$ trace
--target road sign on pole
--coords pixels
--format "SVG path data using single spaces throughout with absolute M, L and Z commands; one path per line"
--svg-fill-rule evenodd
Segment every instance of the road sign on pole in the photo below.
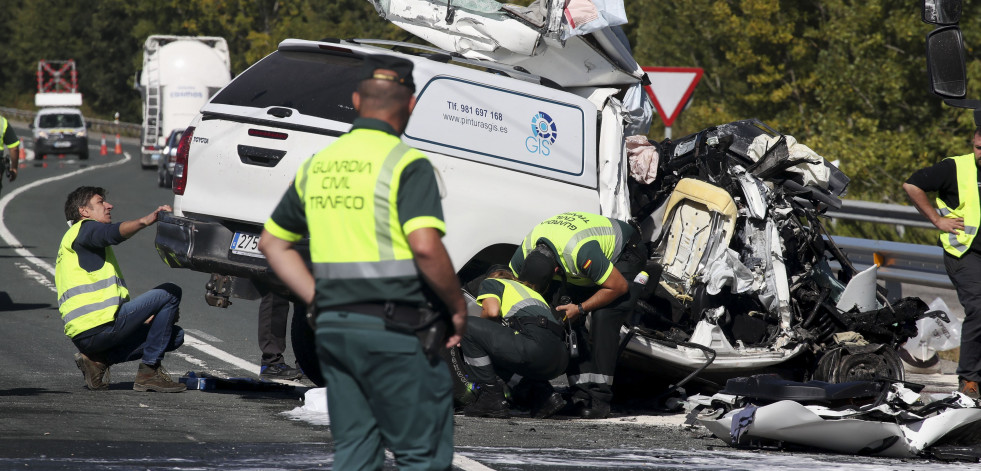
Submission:
M 642 67 L 652 84 L 644 87 L 653 103 L 666 128 L 666 137 L 670 138 L 670 128 L 684 106 L 688 101 L 695 87 L 703 74 L 703 69 L 686 67 Z

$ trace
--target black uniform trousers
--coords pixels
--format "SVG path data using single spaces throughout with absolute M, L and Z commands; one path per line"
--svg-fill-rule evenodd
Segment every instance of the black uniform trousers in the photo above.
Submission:
M 286 298 L 265 287 L 260 287 L 261 298 L 258 313 L 257 333 L 258 345 L 262 353 L 261 366 L 268 366 L 286 362 L 283 355 L 286 348 L 286 337 L 288 330 L 289 309 L 290 301 Z M 294 305 L 294 315 L 298 312 L 302 314 L 304 310 L 298 305 Z
M 499 376 L 507 382 L 515 373 L 524 378 L 548 381 L 562 374 L 566 369 L 568 362 L 568 352 L 563 339 L 548 329 L 532 324 L 526 324 L 517 331 L 494 320 L 484 318 L 470 317 L 461 344 L 464 360 L 472 374 L 474 382 L 486 384 L 493 384 Z
M 579 342 L 579 357 L 570 359 L 567 375 L 570 386 L 573 390 L 573 402 L 589 402 L 586 406 L 591 407 L 598 402 L 609 405 L 612 401 L 612 387 L 616 365 L 620 339 L 619 330 L 632 313 L 637 301 L 637 290 L 630 289 L 626 293 L 607 305 L 592 312 L 588 332 L 585 326 L 585 316 L 580 316 L 572 326 L 576 332 Z M 636 275 L 646 266 L 646 250 L 642 244 L 636 245 L 630 244 L 613 265 L 631 285 Z M 580 303 L 587 299 L 597 291 L 598 287 L 582 287 L 566 285 L 566 294 L 571 298 L 573 303 Z M 558 304 L 555 299 L 553 305 Z
M 959 258 L 953 256 L 945 252 L 944 257 L 945 268 L 956 290 L 959 300 L 965 311 L 965 317 L 962 328 L 959 362 L 956 371 L 959 377 L 972 381 L 981 382 L 981 255 L 972 249 Z

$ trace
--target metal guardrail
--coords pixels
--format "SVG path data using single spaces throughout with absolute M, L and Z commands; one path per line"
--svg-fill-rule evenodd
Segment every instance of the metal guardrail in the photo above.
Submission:
M 853 200 L 843 200 L 841 209 L 830 209 L 825 213 L 829 217 L 839 219 L 857 220 L 876 223 L 899 225 L 914 227 L 935 228 L 932 224 L 925 220 L 914 207 L 910 206 Z
M 118 133 L 122 136 L 133 137 L 139 137 L 141 132 L 142 125 L 134 123 L 127 123 L 121 122 L 117 124 L 113 121 L 85 117 L 87 123 L 91 132 L 104 133 L 108 135 L 113 135 Z M 31 123 L 37 114 L 37 110 L 23 110 L 11 108 L 0 107 L 0 114 L 10 120 Z
M 834 236 L 833 239 L 836 244 L 846 255 L 855 268 L 861 270 L 873 265 L 878 260 L 880 265 L 877 271 L 877 278 L 890 282 L 905 283 L 949 289 L 954 289 L 943 264 L 943 249 L 937 246 L 903 243 Z
M 954 289 L 947 275 L 943 260 L 943 249 L 938 246 L 863 239 L 847 237 L 833 236 L 834 241 L 857 269 L 863 269 L 875 264 L 877 257 L 880 265 L 877 271 L 877 277 L 887 282 L 912 284 L 949 289 Z M 832 218 L 916 227 L 934 228 L 914 207 L 901 205 L 852 200 L 843 200 L 842 209 L 826 211 L 826 215 Z

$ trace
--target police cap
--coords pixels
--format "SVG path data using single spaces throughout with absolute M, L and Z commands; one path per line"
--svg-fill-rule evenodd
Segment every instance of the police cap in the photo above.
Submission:
M 393 56 L 377 54 L 365 56 L 363 65 L 361 71 L 361 80 L 376 79 L 393 81 L 401 84 L 407 87 L 414 93 L 416 88 L 412 77 L 413 63 L 409 60 Z

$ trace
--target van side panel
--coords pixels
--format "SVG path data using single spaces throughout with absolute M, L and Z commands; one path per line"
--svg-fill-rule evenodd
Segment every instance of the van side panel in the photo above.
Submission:
M 455 267 L 459 269 L 484 248 L 497 244 L 509 244 L 518 245 L 531 229 L 540 222 L 559 213 L 570 211 L 584 211 L 598 213 L 600 209 L 596 190 L 503 168 L 429 152 L 428 156 L 438 174 L 447 233 L 443 240 Z M 507 264 L 507 259 L 493 261 Z
M 407 143 L 424 151 L 433 152 L 585 187 L 597 188 L 596 157 L 596 107 L 587 100 L 572 94 L 520 82 L 512 82 L 512 89 L 456 77 L 436 76 L 427 82 L 417 94 L 417 103 L 404 135 Z M 540 96 L 522 90 L 523 86 L 534 89 Z

